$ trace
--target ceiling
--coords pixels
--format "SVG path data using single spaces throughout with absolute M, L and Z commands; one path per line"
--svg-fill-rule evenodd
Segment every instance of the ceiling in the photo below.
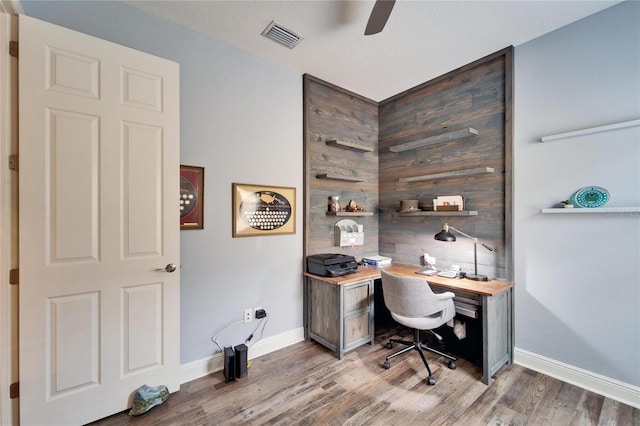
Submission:
M 364 36 L 364 31 L 374 0 L 348 1 L 329 0 L 281 1 L 234 1 L 144 0 L 124 2 L 137 8 L 185 27 L 301 74 L 307 73 L 376 101 L 380 101 L 508 46 L 516 46 L 613 5 L 620 1 L 579 0 L 559 1 L 551 0 L 529 1 L 513 0 L 491 1 L 425 1 L 398 0 L 383 31 L 377 35 Z M 272 20 L 301 36 L 303 40 L 292 50 L 260 35 Z

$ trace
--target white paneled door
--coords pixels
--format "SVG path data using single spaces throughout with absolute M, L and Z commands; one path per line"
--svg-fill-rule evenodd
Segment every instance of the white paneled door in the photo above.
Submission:
M 20 385 L 20 416 L 22 425 L 82 424 L 129 408 L 134 390 L 143 385 L 167 385 L 171 392 L 179 390 L 179 66 L 175 63 L 21 15 L 19 21 L 19 141 Z

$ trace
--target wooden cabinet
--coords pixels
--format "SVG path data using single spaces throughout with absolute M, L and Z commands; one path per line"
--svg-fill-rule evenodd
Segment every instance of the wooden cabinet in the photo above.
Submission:
M 452 291 L 457 296 L 453 299 L 456 306 L 456 312 L 468 328 L 466 337 L 451 348 L 453 352 L 462 356 L 473 362 L 479 361 L 483 372 L 482 382 L 488 385 L 491 384 L 492 377 L 502 366 L 510 364 L 513 358 L 513 288 L 508 288 L 503 291 L 493 295 L 480 295 L 449 288 L 430 283 L 432 290 L 437 293 Z M 476 305 L 480 310 L 475 320 L 468 312 L 463 312 L 464 306 L 469 304 Z M 448 343 L 445 338 L 445 348 Z M 454 338 L 449 342 L 458 340 Z
M 335 352 L 340 360 L 344 357 L 344 353 L 366 343 L 372 344 L 375 336 L 374 329 L 373 294 L 374 288 L 372 279 L 364 280 L 347 284 L 336 284 L 319 279 L 307 277 L 307 288 L 308 306 L 307 311 L 308 337 L 320 343 Z

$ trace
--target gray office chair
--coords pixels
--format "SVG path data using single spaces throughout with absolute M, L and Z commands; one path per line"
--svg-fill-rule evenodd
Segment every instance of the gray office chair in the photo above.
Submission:
M 390 368 L 390 359 L 415 349 L 420 355 L 428 372 L 428 385 L 436 385 L 423 351 L 426 350 L 442 356 L 449 360 L 448 368 L 453 369 L 457 367 L 456 358 L 429 347 L 420 340 L 420 330 L 432 330 L 445 324 L 455 316 L 455 309 L 453 301 L 454 293 L 448 292 L 438 294 L 433 292 L 428 284 L 423 278 L 398 276 L 381 270 L 383 295 L 385 304 L 391 313 L 392 318 L 399 323 L 414 330 L 414 341 L 408 341 L 397 339 L 390 339 L 385 348 L 391 349 L 394 342 L 408 346 L 386 357 L 384 364 L 385 370 Z

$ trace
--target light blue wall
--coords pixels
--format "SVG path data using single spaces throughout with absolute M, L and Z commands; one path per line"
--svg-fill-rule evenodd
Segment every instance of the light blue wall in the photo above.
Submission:
M 640 117 L 640 53 L 639 2 L 627 2 L 515 48 L 514 214 L 516 297 L 516 347 L 634 385 L 640 385 L 640 253 L 640 220 L 637 215 L 557 216 L 539 214 L 540 209 L 555 204 L 585 185 L 606 186 L 612 194 L 611 206 L 640 206 L 640 135 L 638 129 L 543 144 L 536 141 L 540 136 Z M 26 14 L 179 62 L 181 67 L 181 163 L 206 166 L 206 214 L 204 231 L 182 231 L 182 363 L 208 357 L 216 348 L 208 341 L 213 331 L 240 318 L 243 308 L 262 305 L 272 314 L 265 333 L 266 337 L 302 326 L 302 220 L 298 220 L 296 236 L 231 239 L 230 195 L 232 182 L 257 183 L 297 187 L 298 217 L 302 214 L 302 77 L 116 2 L 23 2 Z M 238 328 L 222 344 L 238 344 L 246 335 L 246 329 Z M 278 99 L 278 109 L 272 108 L 272 99 Z
M 596 185 L 609 189 L 611 199 L 607 206 L 640 206 L 640 128 L 629 129 L 546 143 L 537 142 L 541 136 L 640 118 L 640 3 L 634 1 L 620 4 L 520 46 L 515 49 L 515 69 L 514 206 L 516 306 L 515 347 L 640 387 L 640 215 L 622 214 L 578 215 L 541 215 L 540 210 L 568 198 L 581 187 Z
M 25 14 L 172 60 L 180 64 L 181 98 L 181 164 L 205 166 L 205 230 L 181 231 L 181 362 L 185 363 L 209 357 L 218 348 L 209 340 L 215 331 L 242 318 L 243 309 L 263 306 L 270 315 L 264 334 L 267 337 L 302 327 L 302 220 L 297 219 L 295 235 L 241 238 L 231 238 L 231 182 L 297 187 L 297 218 L 302 216 L 302 76 L 281 68 L 195 33 L 155 18 L 122 3 L 70 1 L 62 2 L 27 2 L 22 3 Z M 219 340 L 222 345 L 236 345 L 244 342 L 257 323 L 234 327 Z

